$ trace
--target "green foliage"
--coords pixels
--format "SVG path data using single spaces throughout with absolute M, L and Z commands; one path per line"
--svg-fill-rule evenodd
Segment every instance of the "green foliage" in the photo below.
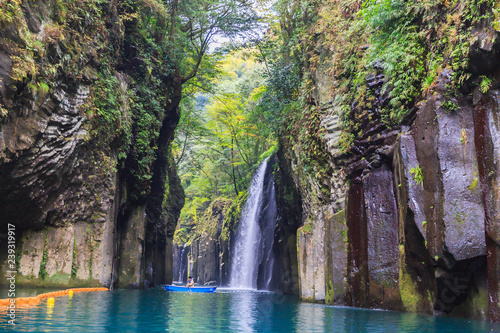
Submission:
M 199 215 L 196 220 L 190 220 L 187 216 L 184 208 L 183 210 L 184 214 L 181 218 L 181 222 L 174 235 L 174 243 L 180 246 L 190 243 L 195 239 L 206 233 L 214 237 L 220 237 L 220 241 L 227 241 L 232 233 L 233 235 L 238 225 L 239 219 L 247 198 L 247 192 L 245 191 L 240 193 L 238 197 L 234 198 L 217 197 L 212 201 L 204 201 L 205 205 L 198 210 Z M 221 219 L 223 223 L 221 227 L 220 224 Z M 188 203 L 193 202 L 188 199 Z
M 310 224 L 305 224 L 302 229 L 304 231 L 302 232 L 309 233 L 310 233 L 312 229 L 312 225 Z
M 92 119 L 92 135 L 99 138 L 103 145 L 117 149 L 119 153 L 126 152 L 131 141 L 131 131 L 132 121 L 124 110 L 123 106 L 128 100 L 127 92 L 122 90 L 119 82 L 116 76 L 109 72 L 101 72 L 97 81 L 91 93 L 91 98 L 85 108 L 88 117 Z
M 133 138 L 127 163 L 128 170 L 133 178 L 135 184 L 136 192 L 134 195 L 138 198 L 143 196 L 148 193 L 152 172 L 152 166 L 156 157 L 157 141 L 161 124 L 159 119 L 163 111 L 160 100 L 162 100 L 160 86 L 155 90 L 146 85 L 140 85 L 137 91 L 130 100 L 134 121 L 134 125 L 132 130 Z
M 48 237 L 46 232 L 45 237 L 45 241 L 43 251 L 42 260 L 40 265 L 39 276 L 40 279 L 45 279 L 47 276 L 46 266 L 48 258 L 48 250 L 47 246 L 48 242 Z
M 179 14 L 176 18 L 174 27 L 176 36 L 175 42 L 179 47 L 175 48 L 173 56 L 175 60 L 179 62 L 181 73 L 184 77 L 188 77 L 196 66 L 200 55 L 204 53 L 215 35 L 223 35 L 231 38 L 255 27 L 258 19 L 258 17 L 253 8 L 253 2 L 246 0 L 194 0 L 192 1 L 175 1 Z M 202 64 L 199 68 L 203 71 L 210 68 Z M 198 43 L 194 48 L 192 43 Z
M 42 47 L 41 43 L 37 41 L 36 36 L 29 31 L 26 20 L 23 18 L 22 1 L 18 0 L 10 0 L 0 2 L 0 26 L 3 29 L 11 29 L 16 31 L 16 41 L 2 38 L 2 46 L 10 50 L 12 65 L 10 76 L 15 81 L 25 81 L 30 82 L 34 76 L 38 73 L 38 68 L 35 61 L 44 56 L 45 51 Z
M 174 234 L 174 238 L 173 239 L 175 244 L 181 246 L 188 242 L 189 238 L 189 232 L 188 228 L 181 228 L 177 230 L 176 230 Z
M 483 75 L 484 76 L 481 76 L 480 90 L 483 94 L 487 93 L 489 89 L 490 89 L 492 84 L 492 80 L 487 77 Z
M 259 157 L 259 161 L 262 161 L 277 153 L 278 147 L 278 145 L 276 144 L 274 145 L 266 151 L 262 153 Z
M 76 238 L 76 234 L 75 232 L 73 251 L 72 257 L 72 261 L 71 276 L 73 280 L 74 278 L 75 280 L 78 269 L 77 261 L 77 257 Z
M 386 77 L 386 81 L 383 87 L 383 92 L 388 91 L 390 100 L 389 106 L 382 111 L 384 117 L 390 123 L 400 123 L 406 114 L 409 105 L 420 93 L 420 82 L 425 74 L 424 61 L 425 50 L 424 46 L 425 34 L 421 32 L 416 24 L 416 13 L 407 7 L 407 2 L 400 0 L 386 0 L 380 1 L 368 0 L 363 3 L 362 15 L 369 28 L 373 29 L 370 40 L 370 45 L 366 55 L 368 64 L 376 71 L 375 66 L 381 66 Z
M 195 216 L 190 201 L 197 202 L 202 198 L 212 200 L 221 196 L 229 198 L 236 196 L 248 187 L 252 175 L 261 160 L 261 154 L 274 145 L 274 141 L 265 131 L 267 124 L 256 109 L 256 102 L 251 97 L 258 93 L 263 82 L 261 74 L 262 66 L 255 63 L 254 57 L 241 51 L 228 54 L 219 64 L 220 76 L 219 82 L 214 80 L 210 92 L 193 91 L 191 86 L 186 87 L 193 93 L 183 100 L 181 106 L 183 111 L 174 143 L 174 151 L 188 199 L 184 211 L 191 211 L 190 215 Z
M 282 133 L 285 126 L 287 118 L 291 114 L 291 109 L 287 106 L 298 99 L 300 83 L 301 83 L 298 66 L 294 64 L 288 64 L 280 62 L 271 66 L 271 75 L 268 79 L 267 88 L 263 93 L 259 101 L 256 111 L 262 113 L 264 122 L 268 127 L 267 132 L 278 135 Z
M 193 224 L 197 224 L 204 211 L 207 209 L 210 203 L 210 198 L 194 196 L 193 198 L 188 197 L 184 206 L 181 212 L 181 219 L 185 225 Z
M 226 205 L 225 210 L 224 208 L 223 214 L 225 218 L 221 235 L 222 240 L 227 240 L 230 232 L 235 232 L 241 217 L 241 214 L 246 203 L 248 196 L 248 191 L 241 191 L 237 198 L 233 199 L 231 205 Z
M 415 167 L 410 169 L 410 173 L 411 173 L 415 182 L 420 185 L 423 185 L 424 176 L 423 175 L 422 169 L 418 166 Z
M 446 111 L 444 112 L 450 113 L 455 111 L 459 109 L 460 108 L 458 104 L 455 102 L 449 99 L 442 102 L 441 107 Z
M 467 133 L 466 129 L 462 129 L 461 132 L 460 142 L 464 145 L 468 144 Z
M 468 187 L 469 190 L 471 191 L 475 191 L 479 182 L 479 179 L 476 177 L 474 177 L 473 181 L 471 183 Z

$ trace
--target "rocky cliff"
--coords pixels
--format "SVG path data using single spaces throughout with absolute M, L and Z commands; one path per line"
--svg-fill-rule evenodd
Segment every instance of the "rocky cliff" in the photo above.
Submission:
M 283 139 L 279 157 L 291 170 L 280 183 L 292 181 L 300 195 L 301 216 L 297 233 L 297 251 L 300 297 L 304 300 L 323 303 L 499 320 L 498 286 L 499 220 L 499 160 L 500 154 L 498 68 L 499 43 L 493 43 L 498 33 L 488 26 L 475 31 L 475 42 L 470 45 L 469 79 L 455 92 L 452 67 L 444 67 L 433 84 L 410 110 L 400 126 L 389 126 L 380 112 L 389 102 L 387 91 L 381 88 L 388 82 L 381 65 L 379 72 L 371 75 L 358 91 L 367 91 L 371 101 L 362 106 L 353 102 L 350 115 L 357 125 L 349 151 L 342 148 L 342 118 L 338 101 L 331 88 L 336 82 L 330 71 L 332 53 L 318 42 L 315 51 L 321 60 L 310 73 L 314 89 L 305 108 L 316 115 L 316 140 L 307 146 L 297 138 Z M 289 209 L 289 193 L 280 191 L 281 209 Z M 318 150 L 314 163 L 309 163 L 310 150 Z M 492 80 L 486 88 L 479 83 L 486 76 Z M 293 222 L 294 213 L 287 213 L 284 217 Z M 303 165 L 313 166 L 308 171 Z
M 301 207 L 294 204 L 301 199 L 290 176 L 289 168 L 285 160 L 277 160 L 274 154 L 269 160 L 265 171 L 262 192 L 262 205 L 259 209 L 258 216 L 259 226 L 262 231 L 262 237 L 257 256 L 256 288 L 261 289 L 267 289 L 292 294 L 298 294 L 298 282 L 296 248 L 296 230 L 300 225 Z M 190 225 L 190 221 L 182 221 L 174 239 L 174 265 L 173 274 L 174 280 L 187 281 L 187 276 L 191 275 L 197 283 L 204 284 L 229 285 L 230 281 L 231 265 L 233 258 L 237 232 L 247 197 L 246 193 L 242 193 L 237 199 L 229 199 L 219 198 L 211 202 L 195 226 Z M 268 262 L 263 258 L 272 258 Z M 280 177 L 275 183 L 275 177 Z M 277 207 L 282 207 L 277 212 Z M 280 192 L 278 196 L 275 191 Z
M 179 118 L 178 105 L 180 86 L 173 84 L 173 65 L 168 58 L 168 48 L 161 38 L 164 34 L 165 11 L 157 2 L 89 1 L 5 1 L 0 6 L 0 198 L 1 233 L 6 234 L 8 222 L 16 227 L 18 285 L 83 286 L 97 285 L 127 287 L 142 287 L 171 281 L 171 254 L 173 233 L 184 199 L 174 164 L 170 162 L 170 143 Z
M 234 200 L 221 198 L 214 200 L 204 212 L 199 223 L 197 223 L 198 228 L 191 228 L 188 238 L 181 236 L 182 232 L 177 231 L 174 244 L 174 250 L 173 254 L 174 266 L 173 272 L 174 280 L 181 276 L 181 281 L 186 282 L 189 274 L 195 279 L 196 283 L 203 284 L 209 284 L 226 285 L 229 283 L 230 267 L 230 255 L 231 247 L 234 242 L 234 237 L 240 214 L 247 196 L 243 195 L 239 198 Z M 187 221 L 184 221 L 178 226 L 183 229 L 188 228 Z M 183 270 L 180 275 L 179 270 Z

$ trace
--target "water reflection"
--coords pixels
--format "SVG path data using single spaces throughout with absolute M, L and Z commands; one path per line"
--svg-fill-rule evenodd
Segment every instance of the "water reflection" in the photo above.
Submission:
M 500 325 L 471 320 L 433 317 L 414 314 L 335 307 L 300 302 L 297 297 L 254 291 L 219 289 L 215 294 L 168 292 L 160 288 L 144 290 L 117 290 L 106 292 L 77 293 L 72 297 L 56 297 L 53 305 L 49 306 L 44 302 L 37 306 L 24 309 L 18 309 L 16 326 L 12 327 L 7 322 L 7 317 L 3 313 L 0 322 L 0 331 L 5 330 L 16 332 L 36 331 L 73 332 L 249 332 L 418 332 L 500 332 Z
M 298 327 L 307 327 L 310 331 L 315 332 L 321 332 L 325 331 L 325 312 L 323 307 L 311 306 L 311 304 L 302 303 L 298 305 L 298 315 L 296 318 L 296 322 Z
M 52 319 L 54 306 L 54 302 L 52 302 L 48 301 L 46 305 L 47 305 L 46 320 L 46 321 L 50 326 Z
M 250 332 L 252 331 L 256 321 L 255 308 L 256 303 L 255 294 L 250 291 L 242 290 L 237 292 L 234 292 L 231 298 L 231 323 L 230 330 L 237 332 Z

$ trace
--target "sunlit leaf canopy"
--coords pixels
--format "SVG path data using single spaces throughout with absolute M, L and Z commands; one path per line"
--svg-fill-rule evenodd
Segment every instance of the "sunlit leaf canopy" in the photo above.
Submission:
M 252 174 L 262 159 L 260 155 L 274 145 L 274 139 L 263 132 L 265 125 L 256 109 L 258 99 L 250 98 L 263 89 L 265 82 L 263 65 L 257 62 L 248 50 L 239 50 L 227 54 L 218 63 L 219 75 L 211 80 L 206 89 L 187 85 L 185 97 L 182 102 L 182 116 L 174 144 L 174 153 L 187 197 L 184 213 L 193 219 L 200 213 L 195 210 L 207 205 L 210 201 L 219 196 L 236 197 L 248 187 Z
M 196 73 L 197 68 L 209 70 L 213 65 L 213 60 L 211 56 L 204 57 L 215 36 L 222 36 L 233 38 L 257 27 L 259 19 L 254 9 L 254 1 L 246 0 L 203 0 L 183 1 L 173 0 L 165 2 L 171 9 L 171 20 L 169 29 L 170 42 L 173 46 L 172 51 L 172 58 L 180 64 L 181 75 L 186 79 L 192 78 Z M 205 60 L 207 64 L 201 64 Z

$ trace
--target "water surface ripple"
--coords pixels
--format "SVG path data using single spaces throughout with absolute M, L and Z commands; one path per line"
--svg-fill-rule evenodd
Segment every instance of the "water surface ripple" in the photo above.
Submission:
M 357 332 L 454 332 L 500 332 L 500 325 L 474 320 L 443 318 L 397 312 L 368 310 L 303 303 L 296 297 L 249 290 L 218 289 L 215 294 L 168 292 L 161 288 L 152 288 L 144 290 L 115 290 L 107 292 L 76 293 L 71 300 L 66 296 L 56 298 L 54 308 L 49 308 L 45 302 L 37 306 L 26 309 L 18 309 L 15 328 L 8 324 L 4 313 L 0 322 L 0 330 L 15 332 L 179 332 Z

